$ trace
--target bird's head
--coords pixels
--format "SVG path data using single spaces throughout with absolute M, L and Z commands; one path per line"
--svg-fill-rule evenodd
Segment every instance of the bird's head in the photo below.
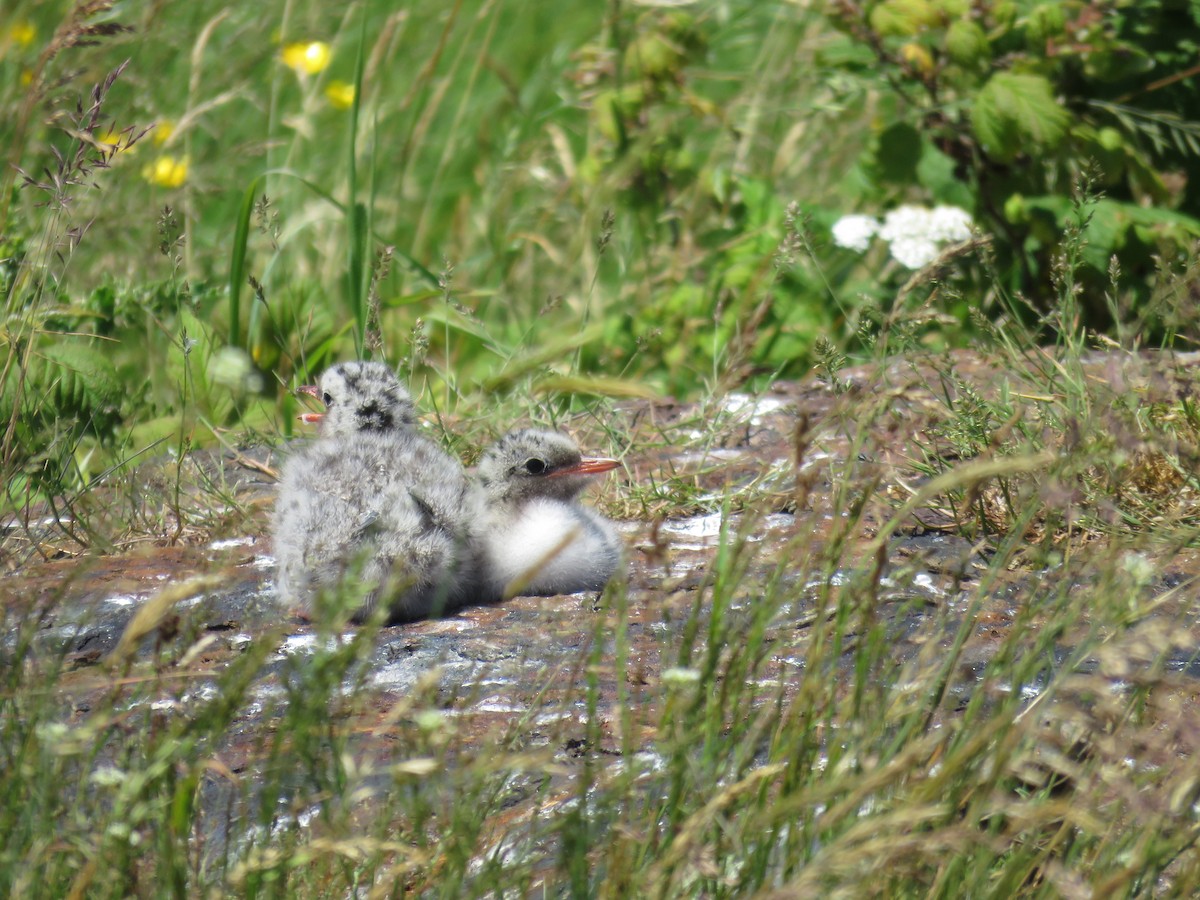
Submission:
M 325 437 L 365 432 L 388 433 L 410 426 L 415 422 L 415 407 L 408 392 L 395 374 L 386 364 L 375 362 L 347 362 L 335 365 L 324 372 L 316 385 L 303 386 L 297 390 L 315 397 L 325 405 L 325 413 L 305 413 L 299 417 L 310 424 L 320 423 Z
M 546 497 L 568 501 L 573 499 L 590 483 L 590 476 L 610 471 L 620 464 L 615 459 L 583 457 L 575 442 L 561 433 L 530 429 L 524 429 L 509 433 L 484 452 L 477 467 L 478 480 L 491 500 L 501 502 L 516 503 L 537 497 Z

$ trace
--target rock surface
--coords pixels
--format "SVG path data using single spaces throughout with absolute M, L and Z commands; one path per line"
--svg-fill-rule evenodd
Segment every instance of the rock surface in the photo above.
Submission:
M 883 619 L 898 663 L 943 653 L 965 622 L 967 636 L 950 689 L 969 698 L 979 672 L 1015 626 L 1037 628 L 1038 614 L 1029 610 L 1045 575 L 1014 570 L 979 590 L 993 547 L 958 535 L 946 506 L 921 505 L 891 527 L 887 519 L 930 478 L 923 462 L 949 450 L 947 398 L 963 398 L 963 385 L 996 386 L 991 364 L 963 354 L 938 367 L 905 363 L 840 372 L 838 383 L 779 384 L 759 397 L 733 394 L 707 407 L 640 403 L 621 406 L 608 424 L 615 449 L 627 445 L 625 489 L 605 488 L 598 504 L 619 518 L 629 558 L 627 582 L 602 594 L 517 599 L 435 620 L 384 628 L 374 637 L 369 666 L 347 681 L 344 690 L 367 694 L 378 721 L 356 725 L 363 754 L 382 760 L 390 758 L 386 732 L 372 730 L 414 693 L 430 693 L 468 747 L 520 729 L 524 740 L 551 745 L 562 766 L 552 778 L 566 790 L 580 749 L 594 739 L 585 726 L 588 678 L 594 679 L 603 726 L 595 750 L 616 760 L 643 740 L 622 732 L 621 705 L 654 705 L 664 680 L 693 677 L 676 654 L 688 629 L 705 631 L 710 596 L 729 570 L 728 553 L 740 554 L 732 603 L 722 614 L 754 618 L 755 602 L 780 583 L 790 599 L 765 622 L 766 663 L 754 674 L 766 697 L 786 696 L 801 680 L 813 626 L 847 586 L 870 585 L 870 615 Z M 260 702 L 244 710 L 222 757 L 235 772 L 252 766 L 263 721 L 281 715 L 289 681 L 311 656 L 354 636 L 330 636 L 299 620 L 283 621 L 269 597 L 273 553 L 263 534 L 274 455 L 264 450 L 249 467 L 241 454 L 198 456 L 195 464 L 254 510 L 245 532 L 228 537 L 104 556 L 26 564 L 6 581 L 1 656 L 11 656 L 29 639 L 35 655 L 62 656 L 74 671 L 60 682 L 77 712 L 107 688 L 96 677 L 139 608 L 164 587 L 203 574 L 220 580 L 167 609 L 137 645 L 138 658 L 181 673 L 185 687 L 162 699 L 165 710 L 203 700 L 213 690 L 218 673 L 263 642 L 269 643 L 253 689 Z M 1199 675 L 1200 622 L 1183 615 L 1196 599 L 1197 555 L 1186 548 L 1156 558 L 1146 592 L 1164 598 L 1157 614 L 1167 621 L 1189 623 L 1166 665 L 1188 680 Z M 1168 375 L 1136 375 L 1099 365 L 1115 390 L 1128 390 L 1137 377 L 1151 389 L 1170 390 Z M 510 815 L 524 816 L 533 789 L 514 783 Z M 214 782 L 200 800 L 217 808 L 227 800 Z M 1055 652 L 1069 655 L 1073 636 L 1066 634 Z M 869 550 L 881 532 L 888 536 L 879 553 Z M 834 555 L 824 552 L 837 541 L 851 548 Z M 646 726 L 654 717 L 644 708 L 635 719 Z

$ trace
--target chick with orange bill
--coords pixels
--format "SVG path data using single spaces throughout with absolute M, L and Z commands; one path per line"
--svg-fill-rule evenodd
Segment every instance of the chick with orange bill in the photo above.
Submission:
M 595 476 L 620 466 L 616 459 L 583 457 L 576 443 L 561 433 L 527 429 L 509 433 L 484 453 L 477 467 L 476 478 L 486 503 L 485 514 L 475 529 L 477 543 L 482 546 L 486 566 L 482 580 L 485 593 L 507 597 L 517 595 L 551 595 L 603 589 L 622 560 L 621 544 L 611 522 L 579 502 L 579 496 Z

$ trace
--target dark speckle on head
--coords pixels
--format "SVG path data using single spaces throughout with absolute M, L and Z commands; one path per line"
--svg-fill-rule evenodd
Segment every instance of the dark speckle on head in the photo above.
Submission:
M 415 423 L 415 409 L 407 392 L 393 371 L 386 364 L 371 362 L 348 362 L 331 367 L 320 378 L 320 389 L 327 408 L 322 433 L 327 436 L 367 432 L 383 433 L 396 430 Z
M 356 412 L 359 428 L 364 431 L 387 431 L 395 427 L 395 419 L 391 412 L 376 400 L 372 399 L 360 404 Z

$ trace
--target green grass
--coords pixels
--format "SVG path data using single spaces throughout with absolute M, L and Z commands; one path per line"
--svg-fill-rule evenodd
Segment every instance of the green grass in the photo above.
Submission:
M 18 188 L 3 227 L 12 282 L 6 300 L 34 341 L 10 335 L 10 357 L 28 368 L 40 353 L 98 351 L 110 362 L 53 410 L 80 419 L 79 439 L 111 461 L 161 438 L 211 444 L 213 428 L 236 425 L 287 431 L 289 419 L 275 413 L 281 390 L 336 359 L 363 352 L 371 307 L 378 309 L 370 351 L 404 365 L 419 391 L 428 383 L 445 409 L 494 391 L 694 393 L 759 370 L 802 372 L 810 337 L 832 318 L 807 269 L 775 270 L 784 203 L 799 196 L 825 201 L 827 192 L 810 190 L 834 161 L 771 159 L 795 112 L 767 101 L 764 90 L 783 96 L 817 80 L 796 61 L 779 68 L 776 58 L 813 28 L 812 15 L 757 7 L 699 10 L 688 30 L 689 50 L 651 79 L 653 103 L 636 133 L 589 109 L 610 86 L 639 78 L 629 46 L 636 36 L 676 27 L 672 19 L 599 8 L 563 16 L 526 1 L 391 10 L 371 3 L 334 15 L 271 6 L 242 9 L 210 2 L 132 22 L 119 9 L 61 23 L 50 6 L 17 4 L 12 21 L 37 29 L 29 47 L 10 42 L 0 65 L 0 97 L 14 112 L 33 104 L 25 133 L 8 132 L 13 160 L 49 189 Z M 245 350 L 259 375 L 248 390 L 210 389 L 212 355 L 228 347 Z M 129 59 L 87 123 L 48 119 Z M 327 43 L 331 62 L 320 72 L 299 75 L 281 63 L 282 47 L 312 41 Z M 68 445 L 44 472 L 52 481 L 90 476 Z M 156 183 L 145 174 L 164 157 L 189 163 L 183 184 Z M 362 84 L 350 109 L 335 108 L 324 92 L 333 83 Z M 113 21 L 133 28 L 77 47 L 81 29 Z M 110 140 L 122 141 L 101 163 L 86 139 Z M 87 222 L 91 230 L 63 252 L 63 234 Z M 49 193 L 63 210 L 48 218 L 39 207 Z M 200 365 L 189 368 L 180 350 L 194 343 Z M 387 272 L 373 271 L 384 248 L 392 260 Z M 42 70 L 37 52 L 56 48 Z M 36 92 L 21 82 L 34 71 Z
M 10 3 L 3 26 L 32 25 L 32 41 L 0 34 L 0 143 L 38 188 L 6 168 L 0 243 L 3 461 L 6 571 L 61 554 L 88 556 L 262 528 L 262 510 L 240 505 L 231 486 L 188 465 L 191 451 L 290 438 L 299 403 L 288 390 L 333 361 L 365 353 L 396 364 L 442 441 L 467 460 L 512 420 L 567 428 L 639 465 L 636 483 L 606 487 L 599 504 L 613 516 L 646 522 L 704 512 L 724 515 L 722 536 L 689 591 L 614 584 L 584 617 L 586 642 L 567 672 L 539 671 L 528 711 L 478 737 L 455 725 L 472 694 L 439 686 L 436 671 L 381 715 L 367 682 L 376 626 L 262 673 L 286 632 L 271 626 L 215 666 L 194 621 L 161 631 L 175 594 L 163 593 L 128 634 L 156 648 L 88 666 L 36 643 L 43 619 L 12 596 L 0 610 L 0 893 L 12 896 L 527 896 L 536 889 L 581 896 L 1192 896 L 1200 883 L 1194 766 L 1193 583 L 1158 576 L 1187 568 L 1196 539 L 1198 418 L 1186 378 L 1115 378 L 1086 365 L 1090 346 L 1126 353 L 1163 334 L 1187 347 L 1195 261 L 1164 253 L 1152 301 L 1132 311 L 1115 270 L 1104 302 L 1116 321 L 1110 339 L 1089 333 L 1079 285 L 1097 198 L 1084 183 L 1059 245 L 1052 291 L 1025 297 L 984 240 L 914 277 L 830 246 L 828 225 L 862 204 L 925 200 L 915 184 L 871 185 L 859 154 L 894 101 L 876 79 L 853 87 L 830 61 L 842 40 L 818 13 L 796 4 L 696 3 L 689 16 L 617 3 L 564 9 L 530 0 L 333 6 L 197 2 L 184 5 Z M 725 485 L 712 458 L 700 473 L 669 461 L 737 442 L 722 397 L 813 370 L 830 382 L 831 412 L 794 433 L 797 467 Z M 883 572 L 891 541 L 929 512 L 983 555 L 964 592 L 932 601 L 918 590 L 916 566 Z M 942 351 L 967 344 L 997 361 L 988 384 L 967 383 Z M 279 61 L 286 44 L 326 42 L 329 67 L 302 77 Z M 632 421 L 628 404 L 672 395 L 697 404 L 672 422 Z M 863 389 L 845 376 L 845 366 L 904 353 L 908 362 Z M 781 544 L 751 539 L 766 514 L 795 509 L 798 534 Z M 155 184 L 142 173 L 164 155 L 189 162 L 182 184 Z M 907 403 L 924 425 L 906 444 L 894 429 Z M 335 80 L 360 88 L 346 110 L 325 94 Z M 646 683 L 624 677 L 642 653 L 657 661 Z M 1004 623 L 987 642 L 987 620 L 1001 604 Z

